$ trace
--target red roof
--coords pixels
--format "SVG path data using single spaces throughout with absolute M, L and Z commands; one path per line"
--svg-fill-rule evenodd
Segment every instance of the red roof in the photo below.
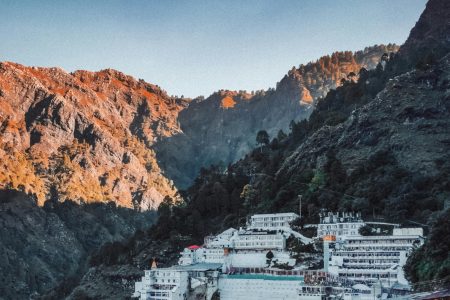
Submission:
M 199 245 L 192 245 L 187 247 L 189 250 L 196 250 L 202 247 L 198 246 Z

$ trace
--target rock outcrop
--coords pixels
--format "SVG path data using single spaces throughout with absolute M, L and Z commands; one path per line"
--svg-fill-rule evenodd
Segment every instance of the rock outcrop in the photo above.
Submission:
M 41 206 L 48 195 L 51 187 L 55 187 L 61 200 L 70 199 L 79 202 L 100 202 L 113 201 L 122 206 L 143 209 L 155 208 L 165 196 L 175 197 L 176 189 L 160 170 L 151 146 L 156 140 L 180 132 L 177 122 L 177 113 L 187 105 L 186 100 L 170 97 L 158 87 L 135 79 L 113 70 L 105 70 L 98 72 L 77 71 L 71 74 L 59 68 L 43 68 L 27 67 L 13 63 L 5 62 L 0 64 L 0 186 L 22 190 L 37 195 Z
M 450 2 L 441 0 L 429 0 L 423 13 L 412 30 L 407 40 L 401 48 L 400 53 L 404 58 L 411 61 L 415 61 L 419 57 L 423 57 L 427 61 L 423 62 L 419 61 L 419 63 L 429 63 L 444 55 L 450 51 Z

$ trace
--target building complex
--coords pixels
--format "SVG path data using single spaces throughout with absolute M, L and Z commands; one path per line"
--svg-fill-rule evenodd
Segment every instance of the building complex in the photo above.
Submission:
M 333 297 L 340 299 L 374 299 L 389 296 L 387 290 L 399 285 L 406 287 L 408 284 L 403 273 L 403 266 L 412 250 L 423 243 L 423 233 L 421 228 L 395 228 L 391 235 L 360 236 L 358 229 L 365 225 L 360 214 L 346 213 L 321 213 L 316 239 L 310 239 L 293 230 L 289 225 L 300 217 L 294 213 L 252 215 L 244 228 L 230 228 L 219 234 L 205 237 L 203 246 L 192 245 L 185 248 L 181 253 L 178 265 L 168 268 L 146 270 L 141 282 L 136 282 L 133 296 L 142 300 L 147 299 L 163 300 L 176 299 L 210 299 L 215 294 L 226 300 L 237 299 L 326 299 Z M 313 243 L 317 240 L 323 240 L 323 253 L 324 269 L 309 270 L 308 267 L 295 259 L 287 244 L 288 239 L 297 239 L 304 244 Z

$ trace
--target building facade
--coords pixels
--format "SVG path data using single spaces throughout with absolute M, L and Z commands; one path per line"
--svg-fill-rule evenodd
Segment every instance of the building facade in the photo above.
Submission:
M 407 285 L 408 283 L 404 275 L 403 268 L 408 257 L 414 248 L 423 244 L 423 230 L 419 228 L 394 229 L 394 234 L 385 236 L 348 236 L 335 242 L 335 248 L 330 250 L 329 269 L 330 273 L 346 279 L 361 283 L 369 283 L 381 282 L 383 286 L 390 287 L 396 283 Z
M 146 270 L 143 279 L 135 284 L 134 298 L 155 300 L 184 299 L 210 299 L 215 292 L 223 299 L 323 299 L 337 295 L 343 299 L 373 299 L 381 297 L 381 289 L 408 285 L 403 273 L 403 267 L 412 250 L 424 243 L 423 230 L 419 228 L 394 228 L 392 235 L 379 235 L 363 236 L 358 233 L 358 229 L 365 224 L 359 214 L 345 213 L 334 213 L 321 214 L 317 237 L 323 240 L 323 251 L 324 268 L 317 270 L 307 270 L 308 266 L 300 263 L 286 247 L 287 237 L 297 238 L 305 244 L 314 242 L 291 228 L 289 223 L 299 217 L 294 213 L 287 214 L 269 214 L 252 216 L 247 227 L 238 229 L 230 228 L 219 234 L 205 237 L 203 246 L 192 245 L 185 248 L 181 254 L 178 265 L 170 268 Z
M 247 229 L 266 229 L 273 230 L 280 229 L 284 227 L 290 227 L 290 223 L 301 216 L 295 213 L 277 213 L 275 214 L 258 214 L 251 216 L 251 217 L 247 225 Z
M 320 222 L 317 228 L 317 236 L 322 237 L 328 235 L 334 235 L 338 240 L 347 236 L 359 236 L 359 229 L 365 225 L 360 213 L 344 212 L 341 213 L 339 212 L 336 213 L 329 212 L 325 213 L 320 213 Z
M 218 285 L 219 270 L 222 264 L 195 264 L 188 266 L 175 266 L 168 268 L 146 270 L 144 276 L 141 281 L 135 283 L 135 291 L 132 297 L 142 300 L 183 300 L 187 299 L 189 295 L 195 294 L 204 299 L 210 299 L 213 293 L 217 291 Z
M 160 300 L 179 300 L 186 299 L 188 287 L 188 283 L 189 275 L 187 271 L 183 270 L 177 270 L 168 268 L 170 269 L 160 269 L 146 270 L 144 276 L 141 281 L 135 283 L 135 292 L 132 296 L 144 300 L 157 299 Z
M 239 250 L 253 250 L 257 251 L 272 250 L 283 250 L 286 246 L 286 239 L 284 235 L 279 231 L 269 231 L 247 230 L 241 230 L 232 237 L 233 245 L 232 249 Z
M 204 250 L 200 246 L 194 245 L 185 248 L 182 253 L 181 251 L 181 256 L 179 260 L 179 265 L 189 265 L 198 263 L 204 261 L 203 258 L 203 254 Z

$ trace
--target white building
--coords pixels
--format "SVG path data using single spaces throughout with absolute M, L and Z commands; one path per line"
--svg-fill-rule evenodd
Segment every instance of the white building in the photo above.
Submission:
M 256 253 L 263 253 L 262 258 L 270 250 L 277 252 L 281 252 L 285 250 L 286 244 L 286 235 L 280 230 L 259 230 L 255 229 L 251 230 L 239 229 L 241 230 L 229 229 L 217 236 L 210 236 L 205 239 L 205 245 L 202 247 L 195 245 L 190 246 L 184 249 L 179 260 L 179 265 L 189 265 L 199 263 L 217 263 L 224 264 L 226 256 L 230 254 L 232 256 L 238 255 L 243 256 L 248 256 L 249 260 L 254 261 L 251 259 L 261 256 Z
M 203 255 L 203 250 L 204 249 L 199 246 L 195 245 L 191 245 L 183 250 L 183 252 L 181 252 L 181 256 L 179 260 L 179 265 L 188 265 L 195 264 L 203 261 L 202 257 L 203 259 L 202 253 Z
M 322 237 L 326 235 L 334 235 L 338 240 L 347 236 L 359 236 L 359 229 L 365 225 L 360 213 L 353 213 L 347 212 L 339 213 L 326 212 L 328 213 L 320 213 L 320 223 L 318 224 L 317 235 L 318 237 Z
M 233 228 L 230 228 L 217 235 L 216 236 L 212 235 L 205 237 L 204 242 L 204 246 L 207 248 L 228 248 L 232 247 L 232 244 L 231 239 L 234 234 L 237 230 Z
M 273 250 L 283 250 L 286 246 L 286 238 L 281 231 L 254 230 L 253 230 L 240 230 L 234 234 L 232 238 L 232 248 L 236 250 L 252 250 L 256 251 Z
M 203 251 L 203 258 L 202 256 L 203 262 L 212 263 L 218 263 L 223 264 L 224 262 L 224 258 L 226 254 L 227 249 L 225 248 L 204 248 Z
M 295 213 L 276 213 L 274 214 L 258 214 L 251 216 L 251 217 L 247 226 L 248 229 L 268 229 L 273 230 L 280 229 L 284 227 L 290 227 L 290 223 L 301 216 Z
M 187 271 L 171 269 L 160 269 L 146 270 L 145 275 L 140 282 L 135 282 L 135 290 L 133 297 L 141 299 L 139 300 L 156 299 L 167 300 L 171 299 L 176 300 L 180 299 L 185 299 L 187 295 L 188 285 L 188 280 L 189 276 Z
M 135 282 L 135 291 L 132 297 L 142 300 L 182 300 L 187 299 L 191 294 L 201 295 L 202 299 L 210 299 L 212 295 L 218 288 L 218 280 L 220 264 L 195 264 L 187 266 L 175 266 L 168 268 L 154 269 L 145 271 L 145 275 L 140 282 Z
M 362 283 L 373 283 L 379 281 L 386 287 L 390 287 L 396 283 L 407 285 L 408 283 L 404 276 L 403 268 L 409 255 L 414 248 L 423 244 L 423 230 L 420 228 L 404 228 L 400 229 L 395 229 L 393 235 L 383 236 L 347 236 L 336 242 L 335 249 L 330 249 L 329 268 L 329 272 L 340 277 Z

